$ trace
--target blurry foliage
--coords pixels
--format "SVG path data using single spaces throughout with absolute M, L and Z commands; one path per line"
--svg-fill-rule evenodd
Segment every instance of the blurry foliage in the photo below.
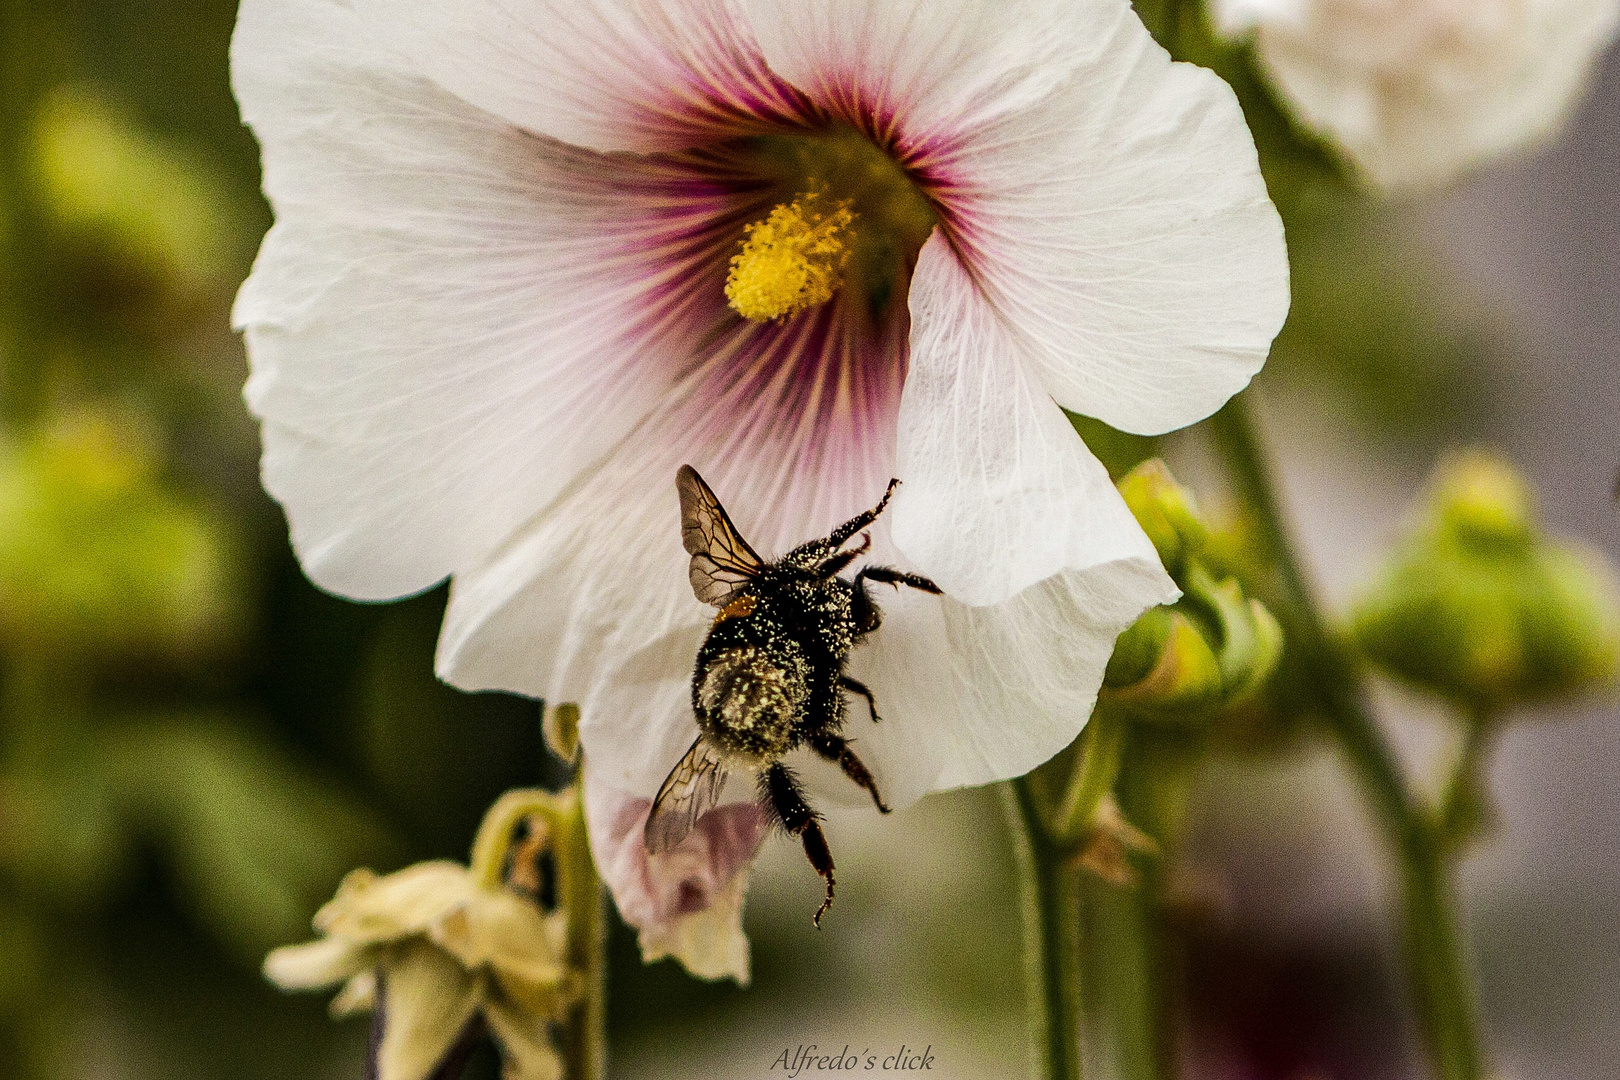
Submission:
M 151 434 L 138 423 L 122 423 L 108 414 L 84 412 L 60 416 L 14 445 L 0 444 L 0 639 L 8 648 L 35 652 L 125 655 L 153 649 L 179 653 L 196 649 L 226 632 L 235 602 L 230 539 L 226 525 L 204 505 L 161 482 Z
M 34 126 L 31 168 L 42 213 L 53 234 L 56 261 L 74 286 L 63 299 L 80 304 L 80 315 L 92 318 L 120 317 L 139 323 L 181 317 L 231 281 L 241 240 L 224 186 L 204 158 L 188 151 L 183 143 L 156 138 L 137 124 L 131 114 L 82 90 L 56 90 L 41 105 Z
M 236 7 L 231 0 L 0 7 L 0 650 L 0 1080 L 96 1075 L 236 1078 L 357 1074 L 365 1026 L 334 1027 L 318 1002 L 284 1000 L 257 973 L 267 948 L 308 937 L 309 916 L 348 869 L 464 852 L 483 809 L 498 791 L 543 777 L 538 706 L 497 695 L 460 695 L 433 680 L 432 655 L 444 592 L 385 608 L 347 604 L 316 592 L 288 551 L 284 518 L 257 486 L 257 436 L 239 398 L 245 366 L 227 311 L 269 215 L 257 193 L 257 154 L 228 93 L 227 45 Z
M 1289 232 L 1293 301 L 1290 318 L 1275 343 L 1267 369 L 1269 382 L 1292 392 L 1327 396 L 1322 404 L 1357 419 L 1384 436 L 1415 443 L 1423 450 L 1478 429 L 1489 408 L 1491 364 L 1509 333 L 1456 286 L 1402 230 L 1399 214 L 1350 203 L 1295 225 Z

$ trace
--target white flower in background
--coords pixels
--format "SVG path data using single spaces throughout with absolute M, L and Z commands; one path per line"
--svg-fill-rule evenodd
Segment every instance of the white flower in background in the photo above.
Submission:
M 1333 141 L 1371 182 L 1386 189 L 1418 189 L 1443 184 L 1480 162 L 1552 135 L 1563 122 L 1599 55 L 1615 36 L 1620 0 L 1210 0 L 1217 24 L 1229 35 L 1253 32 L 1259 65 L 1302 124 Z
M 1022 773 L 1070 742 L 1087 717 L 1116 633 L 1175 589 L 1103 470 L 1075 436 L 1057 404 L 1135 432 L 1163 432 L 1207 416 L 1255 374 L 1287 309 L 1287 269 L 1281 231 L 1234 95 L 1209 71 L 1170 62 L 1123 0 L 819 0 L 815 4 L 732 0 L 244 0 L 232 49 L 235 91 L 264 149 L 265 187 L 278 217 L 235 309 L 253 361 L 246 397 L 263 424 L 265 485 L 287 508 L 301 562 L 321 587 L 360 599 L 396 598 L 454 578 L 437 666 L 448 682 L 577 703 L 593 788 L 647 800 L 696 736 L 687 680 L 712 612 L 692 597 L 673 481 L 682 462 L 701 471 L 759 552 L 769 558 L 874 504 L 892 475 L 905 484 L 873 531 L 872 558 L 930 575 L 948 595 L 886 594 L 883 630 L 853 656 L 852 674 L 872 687 L 885 719 L 850 731 L 891 803 Z M 842 781 L 818 788 L 818 795 L 858 804 L 868 796 Z M 661 915 L 643 922 L 644 937 L 676 932 Z

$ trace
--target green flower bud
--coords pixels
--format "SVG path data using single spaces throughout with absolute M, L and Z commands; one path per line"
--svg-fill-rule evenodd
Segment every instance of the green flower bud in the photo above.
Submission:
M 0 645 L 70 653 L 103 652 L 130 654 L 154 649 L 183 652 L 215 637 L 225 619 L 229 594 L 227 545 L 221 525 L 200 505 L 170 490 L 158 479 L 155 449 L 138 426 L 96 412 L 74 416 L 40 431 L 21 444 L 0 445 Z
M 1266 680 L 1275 669 L 1281 657 L 1283 642 L 1281 626 L 1265 606 L 1255 599 L 1245 597 L 1237 581 L 1229 578 L 1217 584 L 1211 581 L 1197 582 L 1189 594 L 1194 601 L 1202 600 L 1214 614 L 1219 626 L 1219 663 L 1225 700 L 1229 703 L 1239 700 Z
M 1508 464 L 1489 454 L 1475 450 L 1454 455 L 1440 466 L 1434 481 L 1433 508 L 1441 529 L 1466 546 L 1480 550 L 1496 548 L 1523 549 L 1534 541 L 1536 527 L 1532 495 L 1522 476 Z
M 1487 711 L 1514 702 L 1573 693 L 1613 676 L 1620 661 L 1620 606 L 1613 577 L 1595 553 L 1541 536 L 1525 481 L 1506 463 L 1477 452 L 1445 461 L 1437 476 L 1426 522 L 1397 551 L 1353 609 L 1351 629 L 1358 646 L 1370 659 L 1400 678 L 1448 697 L 1474 710 Z
M 1186 614 L 1169 607 L 1158 607 L 1147 612 L 1120 637 L 1105 673 L 1102 699 L 1114 706 L 1167 719 L 1198 719 L 1208 714 L 1222 699 L 1222 680 L 1219 660 L 1200 630 Z
M 1163 463 L 1155 459 L 1136 468 L 1120 484 L 1121 492 L 1185 594 L 1176 604 L 1149 610 L 1119 638 L 1106 672 L 1100 701 L 1142 719 L 1189 722 L 1205 720 L 1258 687 L 1275 668 L 1282 651 L 1281 627 L 1261 603 L 1245 596 L 1236 579 L 1214 580 L 1202 557 L 1212 535 L 1190 494 L 1178 485 Z
M 1178 484 L 1162 460 L 1155 458 L 1142 463 L 1125 476 L 1118 485 L 1121 495 L 1156 549 L 1167 570 L 1177 576 L 1190 557 L 1197 556 L 1209 538 L 1209 530 L 1199 513 L 1192 495 Z

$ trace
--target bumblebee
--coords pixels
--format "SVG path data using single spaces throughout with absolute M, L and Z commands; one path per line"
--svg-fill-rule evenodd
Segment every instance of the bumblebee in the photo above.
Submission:
M 811 808 L 794 773 L 783 762 L 787 754 L 803 745 L 839 767 L 851 781 L 867 791 L 880 811 L 889 812 L 873 776 L 842 735 L 849 693 L 863 697 L 874 722 L 880 719 L 872 691 L 844 671 L 849 652 L 881 625 L 881 613 L 866 589 L 870 581 L 940 593 L 928 578 L 880 566 L 865 565 L 850 581 L 837 576 L 871 547 L 869 533 L 851 549 L 844 546 L 880 516 L 899 482 L 892 479 L 878 505 L 846 522 L 824 538 L 803 543 L 775 562 L 765 562 L 740 535 L 711 489 L 689 464 L 677 474 L 684 548 L 690 555 L 690 581 L 698 600 L 720 609 L 697 655 L 690 694 L 700 734 L 660 787 L 644 830 L 645 848 L 653 855 L 673 849 L 718 800 L 731 768 L 757 772 L 759 803 L 781 828 L 800 839 L 810 864 L 825 881 L 825 896 L 813 919 L 816 926 L 834 899 L 834 866 L 816 811 Z

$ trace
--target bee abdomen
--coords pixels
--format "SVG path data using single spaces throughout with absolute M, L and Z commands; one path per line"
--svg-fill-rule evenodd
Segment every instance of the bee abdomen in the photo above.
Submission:
M 742 646 L 716 654 L 702 670 L 695 692 L 699 723 L 706 736 L 727 752 L 763 762 L 776 761 L 793 746 L 793 722 L 809 696 L 808 667 L 799 649 L 781 650 L 785 655 L 774 656 L 755 646 Z

